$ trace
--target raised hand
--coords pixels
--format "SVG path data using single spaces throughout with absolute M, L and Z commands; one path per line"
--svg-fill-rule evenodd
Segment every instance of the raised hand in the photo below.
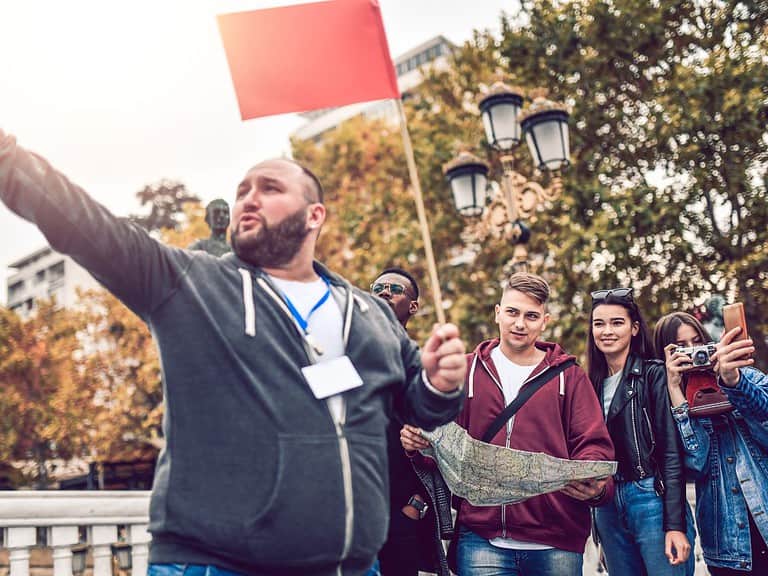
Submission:
M 741 331 L 741 327 L 738 326 L 722 335 L 720 342 L 717 345 L 717 352 L 711 357 L 715 363 L 715 371 L 719 374 L 720 380 L 725 386 L 733 387 L 738 384 L 740 377 L 739 368 L 749 366 L 754 363 L 754 359 L 751 357 L 755 350 L 752 339 L 747 339 L 734 341 L 734 339 Z
M 459 328 L 450 323 L 435 326 L 422 351 L 422 364 L 431 385 L 442 392 L 452 392 L 463 384 L 466 373 L 465 346 L 459 337 Z

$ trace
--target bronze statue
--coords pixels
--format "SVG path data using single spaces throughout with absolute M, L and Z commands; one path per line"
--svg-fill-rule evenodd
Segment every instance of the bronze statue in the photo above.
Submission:
M 227 241 L 226 234 L 230 221 L 229 208 L 228 203 L 222 199 L 215 199 L 206 206 L 206 215 L 205 220 L 211 230 L 211 234 L 209 238 L 201 239 L 197 240 L 188 246 L 189 250 L 201 250 L 213 255 L 219 257 L 231 251 L 231 247 Z

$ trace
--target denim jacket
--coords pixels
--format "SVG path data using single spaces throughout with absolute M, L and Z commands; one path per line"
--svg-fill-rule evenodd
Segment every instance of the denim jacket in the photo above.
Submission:
M 687 402 L 672 411 L 683 441 L 686 470 L 696 482 L 696 517 L 706 564 L 734 569 L 752 570 L 748 509 L 764 539 L 768 540 L 768 376 L 753 368 L 741 369 L 740 380 L 734 388 L 722 387 L 736 409 L 727 414 L 710 417 L 689 418 Z

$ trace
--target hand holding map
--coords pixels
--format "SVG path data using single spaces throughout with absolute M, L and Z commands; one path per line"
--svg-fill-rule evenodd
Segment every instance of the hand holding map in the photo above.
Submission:
M 422 431 L 422 435 L 433 445 L 421 452 L 435 459 L 442 475 L 453 494 L 465 499 L 475 506 L 489 506 L 519 502 L 535 496 L 561 490 L 572 481 L 606 477 L 616 473 L 616 461 L 590 461 L 562 459 L 545 454 L 517 450 L 485 443 L 470 437 L 466 430 L 454 423 L 448 423 L 430 432 Z

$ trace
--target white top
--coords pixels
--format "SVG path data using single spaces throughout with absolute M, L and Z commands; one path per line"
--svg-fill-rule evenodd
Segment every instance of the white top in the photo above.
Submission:
M 603 382 L 603 392 L 602 399 L 604 414 L 606 418 L 612 401 L 622 377 L 623 372 L 617 372 L 617 373 L 604 379 Z
M 520 365 L 508 359 L 503 353 L 499 345 L 491 351 L 491 358 L 498 372 L 506 405 L 510 404 L 517 396 L 522 385 L 529 377 L 538 364 L 530 365 Z M 489 540 L 490 544 L 500 548 L 522 550 L 543 550 L 552 549 L 552 546 L 507 538 L 498 537 Z M 507 425 L 509 430 L 511 423 L 511 418 Z
M 510 404 L 517 396 L 521 387 L 531 374 L 538 364 L 530 365 L 520 365 L 508 359 L 502 351 L 500 345 L 491 351 L 491 358 L 496 368 L 499 375 L 506 405 Z
M 318 362 L 325 362 L 345 355 L 343 339 L 343 320 L 342 313 L 332 293 L 323 304 L 310 315 L 308 323 L 308 328 L 313 340 L 324 353 L 318 357 Z M 303 282 L 280 279 L 270 275 L 270 279 L 291 302 L 303 319 L 307 321 L 307 316 L 315 305 L 323 296 L 328 288 L 327 284 L 321 279 L 310 282 Z M 341 421 L 344 406 L 342 394 L 337 394 L 326 399 L 335 421 Z

